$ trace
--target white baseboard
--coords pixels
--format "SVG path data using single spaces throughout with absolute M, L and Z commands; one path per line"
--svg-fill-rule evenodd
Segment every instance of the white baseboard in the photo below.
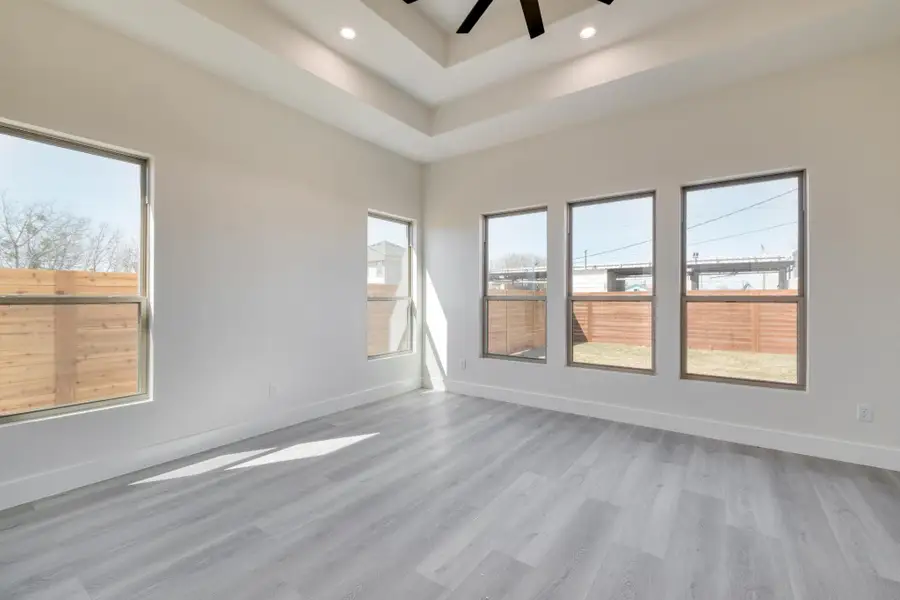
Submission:
M 0 483 L 0 510 L 17 506 L 178 459 L 287 427 L 303 422 L 419 389 L 421 385 L 421 379 L 410 379 L 360 391 L 267 415 L 263 419 L 230 425 L 138 449 L 134 451 L 67 466 Z
M 422 384 L 422 388 L 435 391 L 447 391 L 446 380 L 443 378 L 433 377 L 423 377 Z
M 900 448 L 872 445 L 808 434 L 768 429 L 714 420 L 654 411 L 506 388 L 449 380 L 445 380 L 447 390 L 451 392 L 549 410 L 587 416 L 747 445 L 767 448 L 804 455 L 900 471 Z

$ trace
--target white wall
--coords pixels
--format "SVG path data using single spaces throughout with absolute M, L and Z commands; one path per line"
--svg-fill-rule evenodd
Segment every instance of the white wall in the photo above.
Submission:
M 900 55 L 900 47 L 893 48 L 759 80 L 622 117 L 601 121 L 432 165 L 426 177 L 425 234 L 427 378 L 451 390 L 740 441 L 900 469 L 900 389 L 896 375 L 900 359 L 900 269 Z M 679 380 L 680 185 L 794 168 L 809 169 L 809 381 L 807 393 Z M 658 375 L 650 376 L 568 368 L 565 364 L 565 203 L 570 200 L 650 189 L 658 189 L 657 338 Z M 549 359 L 545 366 L 479 358 L 480 213 L 538 205 L 549 205 Z M 863 401 L 873 404 L 876 422 L 864 425 L 855 420 L 856 404 Z
M 312 416 L 416 388 L 421 380 L 421 357 L 416 355 L 369 362 L 366 358 L 366 212 L 368 208 L 419 220 L 422 167 L 234 86 L 133 41 L 33 0 L 16 0 L 0 3 L 0 117 L 152 154 L 154 174 L 155 261 L 153 298 L 154 382 L 152 402 L 37 422 L 0 425 L 0 509 L 292 423 Z M 276 397 L 269 399 L 269 384 L 276 386 Z

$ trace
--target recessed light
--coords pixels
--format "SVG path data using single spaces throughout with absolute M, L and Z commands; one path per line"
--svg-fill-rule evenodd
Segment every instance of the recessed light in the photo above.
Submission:
M 581 39 L 590 39 L 596 35 L 596 28 L 592 26 L 588 26 L 581 30 L 580 35 Z
M 343 27 L 340 31 L 340 36 L 347 40 L 352 40 L 356 38 L 356 32 L 353 28 L 347 27 Z

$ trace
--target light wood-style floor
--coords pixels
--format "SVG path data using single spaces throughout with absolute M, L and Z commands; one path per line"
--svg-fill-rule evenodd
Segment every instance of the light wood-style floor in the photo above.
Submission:
M 4 600 L 303 600 L 336 599 L 410 600 L 645 599 L 747 600 L 751 599 L 858 600 L 900 599 L 900 478 L 899 474 L 467 397 L 419 392 L 307 423 L 186 460 L 88 488 L 0 515 L 0 597 Z M 273 458 L 291 459 L 228 470 L 223 459 L 193 467 L 222 467 L 189 476 L 130 484 L 221 455 L 291 447 Z

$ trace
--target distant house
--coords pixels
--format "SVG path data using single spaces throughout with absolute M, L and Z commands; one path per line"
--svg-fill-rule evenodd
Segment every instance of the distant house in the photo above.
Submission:
M 383 241 L 368 247 L 368 275 L 367 280 L 369 284 L 388 284 L 397 285 L 409 275 L 405 272 L 406 264 L 405 255 L 409 249 L 387 241 Z

